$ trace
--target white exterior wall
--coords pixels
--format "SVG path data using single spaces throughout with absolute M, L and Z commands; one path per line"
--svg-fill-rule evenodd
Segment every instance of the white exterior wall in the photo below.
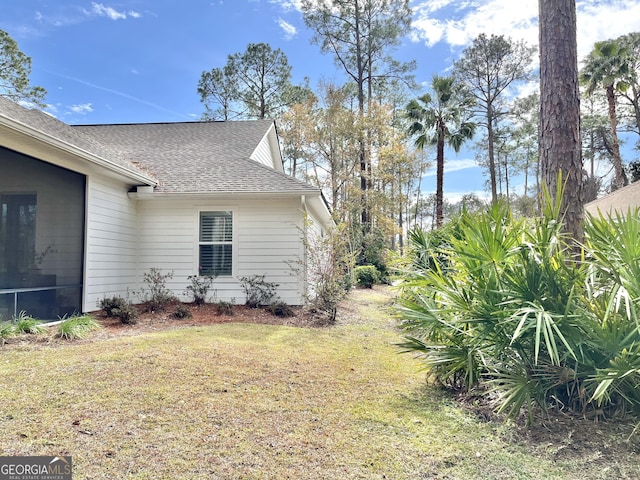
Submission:
M 127 185 L 119 181 L 97 175 L 90 175 L 87 180 L 87 198 L 85 260 L 85 283 L 83 307 L 84 312 L 98 309 L 97 303 L 103 298 L 115 295 L 137 301 L 132 292 L 138 288 L 138 278 L 137 203 L 127 197 Z
M 273 160 L 266 136 L 262 141 L 256 148 L 252 154 L 251 159 L 268 167 L 274 168 Z
M 272 127 L 259 143 L 251 155 L 251 159 L 268 167 L 280 172 L 284 172 L 284 168 L 282 162 L 282 158 L 279 149 L 279 143 L 275 131 L 275 127 Z
M 233 211 L 233 275 L 225 277 L 221 276 L 216 279 L 213 286 L 216 294 L 215 300 L 233 301 L 237 304 L 243 304 L 246 298 L 238 278 L 245 276 L 265 275 L 265 281 L 279 284 L 277 295 L 281 300 L 294 305 L 303 303 L 303 282 L 292 271 L 287 262 L 299 262 L 303 257 L 303 245 L 301 240 L 302 216 L 300 198 L 225 201 L 221 200 L 184 199 L 180 200 L 160 199 L 140 200 L 138 204 L 140 241 L 138 263 L 140 275 L 152 268 L 159 268 L 165 273 L 173 270 L 173 277 L 166 285 L 182 300 L 191 301 L 184 293 L 188 283 L 187 276 L 198 274 L 199 211 Z

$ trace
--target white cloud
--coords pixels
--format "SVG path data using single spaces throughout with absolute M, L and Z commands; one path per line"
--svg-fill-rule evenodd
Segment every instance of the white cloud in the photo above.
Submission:
M 414 22 L 411 37 L 412 41 L 422 41 L 428 46 L 432 46 L 439 42 L 444 42 L 455 48 L 467 46 L 481 33 L 491 33 L 525 41 L 531 45 L 538 45 L 538 2 L 534 0 L 483 0 L 456 2 L 452 0 L 421 0 L 414 3 Z M 583 58 L 592 48 L 595 42 L 640 30 L 640 0 L 577 0 L 577 18 L 579 58 Z
M 430 0 L 420 2 L 414 6 L 414 19 L 412 37 L 413 41 L 422 40 L 428 46 L 432 46 L 442 40 L 453 47 L 466 46 L 481 33 L 489 31 L 493 34 L 510 36 L 514 38 L 523 39 L 530 43 L 536 43 L 538 34 L 537 29 L 537 2 L 533 0 L 516 1 L 510 0 L 485 0 L 473 2 L 455 2 L 448 0 Z
M 178 116 L 189 118 L 186 114 L 173 111 L 164 107 L 128 94 L 117 90 L 105 87 L 74 77 L 61 74 L 50 71 L 48 73 L 70 81 L 76 82 L 83 85 L 118 96 L 155 109 Z M 107 103 L 106 108 L 112 109 Z
M 295 26 L 287 22 L 281 18 L 278 18 L 277 22 L 280 27 L 283 31 L 285 35 L 285 39 L 289 40 L 293 38 L 297 35 L 297 30 Z
M 92 2 L 92 8 L 90 12 L 85 10 L 85 14 L 89 16 L 93 16 L 106 17 L 112 20 L 117 20 L 131 18 L 139 18 L 142 16 L 140 13 L 133 11 L 126 12 L 124 11 L 120 12 L 113 8 L 105 5 L 101 3 Z
M 69 110 L 74 113 L 84 115 L 93 111 L 92 104 L 90 103 L 87 103 L 83 104 L 79 104 L 73 105 L 69 107 Z
M 105 16 L 113 20 L 124 19 L 128 18 L 126 12 L 119 12 L 114 9 L 110 7 L 107 7 L 102 4 L 96 3 L 92 3 L 92 12 L 98 16 Z
M 302 0 L 270 0 L 270 3 L 277 5 L 284 9 L 285 11 L 289 11 L 294 10 L 301 11 L 302 5 Z
M 466 195 L 473 194 L 480 199 L 486 202 L 490 201 L 491 197 L 490 193 L 484 190 L 477 190 L 473 191 L 466 191 L 462 192 L 458 191 L 447 191 L 444 195 L 447 201 L 451 203 L 457 203 L 461 202 Z
M 444 171 L 445 174 L 457 171 L 464 170 L 472 168 L 479 168 L 477 162 L 473 159 L 462 159 L 458 160 L 445 160 Z M 426 171 L 423 177 L 430 177 L 436 175 L 436 167 L 434 166 Z

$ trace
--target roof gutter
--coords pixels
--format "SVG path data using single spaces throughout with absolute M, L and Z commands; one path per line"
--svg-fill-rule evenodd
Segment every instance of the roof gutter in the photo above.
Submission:
M 19 133 L 32 138 L 65 152 L 89 161 L 94 164 L 129 178 L 138 183 L 150 185 L 157 185 L 158 181 L 150 175 L 144 175 L 143 173 L 134 171 L 105 158 L 99 156 L 76 146 L 63 141 L 53 136 L 40 131 L 21 122 L 9 118 L 0 114 L 0 125 L 3 125 Z
M 298 190 L 265 192 L 239 191 L 209 192 L 163 192 L 151 191 L 150 189 L 138 188 L 137 191 L 127 193 L 130 198 L 140 200 L 171 199 L 180 198 L 224 198 L 228 199 L 229 197 L 262 198 L 293 197 L 304 197 L 309 196 L 310 192 L 306 192 Z M 319 193 L 316 195 L 312 195 L 312 197 L 320 197 Z

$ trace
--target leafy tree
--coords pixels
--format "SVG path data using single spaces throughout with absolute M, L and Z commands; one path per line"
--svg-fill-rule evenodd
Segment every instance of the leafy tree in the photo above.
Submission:
M 627 83 L 628 87 L 618 92 L 623 102 L 631 109 L 631 129 L 640 136 L 640 32 L 634 32 L 620 37 L 616 40 L 627 52 L 628 71 L 623 80 Z
M 350 187 L 357 167 L 358 145 L 352 140 L 357 137 L 358 127 L 357 113 L 350 109 L 349 105 L 352 98 L 348 88 L 340 87 L 330 83 L 320 83 L 318 96 L 304 104 L 295 105 L 286 112 L 280 125 L 280 131 L 283 144 L 283 154 L 291 166 L 290 169 L 300 177 L 322 189 L 337 219 L 350 222 L 357 219 L 349 218 L 347 204 L 350 198 Z
M 497 167 L 495 159 L 494 142 L 494 130 L 498 121 L 504 114 L 499 104 L 506 90 L 517 82 L 527 80 L 530 75 L 530 66 L 534 50 L 521 41 L 514 41 L 503 36 L 481 34 L 464 50 L 461 58 L 454 63 L 454 75 L 467 85 L 476 99 L 479 110 L 479 114 L 483 119 L 482 123 L 488 132 L 488 154 L 492 201 L 497 201 Z
M 291 83 L 291 68 L 285 55 L 280 49 L 273 49 L 267 44 L 249 44 L 245 52 L 229 55 L 224 67 L 216 68 L 202 74 L 198 86 L 198 92 L 207 109 L 205 117 L 225 120 L 232 117 L 255 118 L 259 119 L 274 118 L 289 106 L 301 101 L 311 93 L 307 86 L 296 86 Z M 210 103 L 218 106 L 216 110 L 211 109 Z
M 233 109 L 234 103 L 238 97 L 238 93 L 236 79 L 229 65 L 222 68 L 214 68 L 209 72 L 203 72 L 198 85 L 198 92 L 202 101 L 205 105 L 207 111 L 204 115 L 204 119 L 209 120 L 222 120 L 226 121 L 232 119 L 236 114 Z M 210 105 L 211 103 L 219 105 L 216 109 L 212 110 Z
M 31 73 L 31 58 L 25 55 L 19 48 L 17 42 L 6 32 L 0 29 L 0 95 L 15 101 L 25 101 L 30 102 L 42 107 L 45 107 L 44 101 L 46 94 L 46 90 L 38 86 L 30 86 L 29 77 Z
M 582 149 L 586 175 L 584 198 L 585 203 L 596 199 L 602 184 L 602 179 L 608 175 L 598 174 L 597 165 L 613 165 L 613 144 L 608 116 L 602 113 L 603 104 L 595 93 L 582 103 L 581 119 Z
M 540 168 L 538 146 L 539 127 L 540 97 L 538 92 L 522 98 L 515 99 L 511 112 L 512 121 L 514 125 L 514 140 L 518 149 L 516 154 L 522 168 L 524 175 L 524 191 L 521 203 L 527 204 L 527 198 L 531 189 L 534 193 L 536 199 L 541 197 L 540 180 Z M 530 188 L 531 183 L 530 178 L 532 174 L 535 181 L 535 186 Z
M 625 91 L 629 85 L 624 80 L 629 71 L 629 65 L 627 61 L 627 48 L 616 41 L 609 40 L 595 43 L 594 48 L 588 56 L 580 76 L 580 80 L 585 86 L 587 95 L 591 96 L 597 89 L 604 88 L 607 98 L 609 119 L 611 131 L 613 163 L 614 167 L 614 187 L 619 188 L 627 184 L 628 180 L 622 163 L 617 132 L 616 91 Z
M 336 62 L 355 85 L 359 120 L 358 124 L 362 126 L 357 135 L 361 198 L 360 218 L 364 234 L 368 232 L 371 222 L 367 193 L 372 187 L 371 138 L 363 126 L 365 114 L 371 103 L 375 86 L 388 80 L 400 78 L 407 79 L 408 72 L 413 69 L 413 64 L 402 64 L 392 59 L 388 54 L 390 50 L 397 46 L 402 35 L 408 32 L 411 19 L 411 11 L 408 0 L 302 0 L 302 10 L 305 23 L 315 33 L 313 41 L 320 45 L 322 51 L 333 55 Z
M 583 188 L 580 125 L 580 99 L 578 79 L 576 30 L 576 9 L 575 0 L 539 0 L 540 57 L 540 96 L 541 100 L 540 121 L 540 137 L 539 152 L 542 176 L 550 192 L 557 191 L 556 184 L 560 173 L 566 183 L 561 208 L 565 222 L 565 229 L 577 240 L 582 239 L 583 211 Z
M 389 103 L 383 103 L 374 106 L 369 113 L 370 123 L 369 128 L 375 133 L 374 138 L 376 166 L 372 209 L 376 222 L 391 239 L 391 249 L 403 251 L 406 225 L 410 216 L 409 211 L 411 204 L 410 199 L 414 192 L 418 190 L 422 179 L 423 162 L 417 151 L 411 148 L 406 136 L 404 110 Z M 401 99 L 406 103 L 406 98 Z M 388 101 L 393 102 L 393 98 Z
M 629 163 L 629 169 L 631 177 L 631 181 L 632 183 L 637 182 L 640 178 L 640 161 L 633 161 Z
M 295 177 L 303 174 L 304 170 L 302 170 L 312 159 L 309 146 L 312 140 L 309 137 L 311 130 L 310 126 L 314 121 L 314 111 L 317 107 L 318 99 L 315 95 L 310 95 L 304 102 L 293 105 L 283 113 L 278 122 L 280 138 L 282 147 L 283 161 L 289 164 L 289 174 Z
M 427 145 L 436 145 L 437 154 L 436 165 L 437 172 L 436 181 L 436 228 L 442 227 L 443 217 L 443 206 L 444 152 L 446 143 L 458 153 L 464 141 L 472 139 L 477 125 L 469 120 L 470 109 L 474 102 L 470 94 L 451 76 L 434 76 L 431 86 L 433 94 L 427 93 L 417 99 L 410 102 L 407 107 L 407 116 L 412 122 L 409 127 L 409 134 L 415 137 L 415 144 L 417 148 L 422 149 Z

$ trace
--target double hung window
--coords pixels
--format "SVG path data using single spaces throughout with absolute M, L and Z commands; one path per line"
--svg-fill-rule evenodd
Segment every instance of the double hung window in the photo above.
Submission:
M 199 228 L 199 275 L 228 276 L 232 276 L 233 230 L 233 216 L 231 211 L 200 211 Z

